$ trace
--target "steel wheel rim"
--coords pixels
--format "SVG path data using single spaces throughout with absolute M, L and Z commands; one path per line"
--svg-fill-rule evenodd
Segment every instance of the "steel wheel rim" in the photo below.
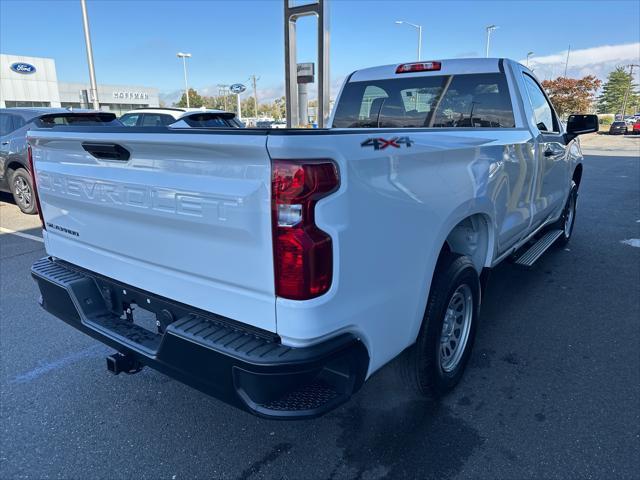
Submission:
M 22 205 L 27 208 L 31 206 L 32 196 L 31 190 L 29 185 L 27 181 L 21 176 L 17 176 L 14 180 L 14 189 L 18 202 Z
M 470 329 L 473 318 L 473 294 L 469 285 L 463 284 L 456 289 L 450 299 L 446 311 L 440 338 L 440 344 L 439 357 L 441 369 L 448 373 L 454 370 L 459 365 L 465 350 L 468 341 Z
M 569 204 L 567 213 L 565 217 L 564 228 L 564 234 L 566 238 L 569 238 L 572 229 L 575 216 L 575 196 L 571 195 L 569 200 Z

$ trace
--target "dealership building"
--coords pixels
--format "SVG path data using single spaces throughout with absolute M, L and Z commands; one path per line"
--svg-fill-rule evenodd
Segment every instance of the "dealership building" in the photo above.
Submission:
M 47 58 L 0 54 L 0 108 L 7 107 L 52 107 L 75 108 L 93 108 L 89 97 L 90 85 L 82 83 L 58 83 L 56 68 L 54 59 Z M 101 110 L 110 111 L 118 115 L 135 108 L 159 106 L 159 90 L 155 88 L 133 85 L 104 85 L 98 84 L 98 97 Z

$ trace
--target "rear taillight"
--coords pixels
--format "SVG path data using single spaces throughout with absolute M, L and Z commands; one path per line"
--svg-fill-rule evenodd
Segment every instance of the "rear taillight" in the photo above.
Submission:
M 441 70 L 441 62 L 433 61 L 427 62 L 419 62 L 403 64 L 399 65 L 396 70 L 396 74 L 405 73 L 419 72 L 430 71 L 437 71 Z
M 331 237 L 315 225 L 315 204 L 322 198 L 337 190 L 339 186 L 339 177 L 336 165 L 330 161 L 312 161 L 274 160 L 272 164 L 272 212 L 275 277 L 276 295 L 285 298 L 299 300 L 314 298 L 328 291 L 332 281 L 333 252 Z
M 36 173 L 34 166 L 32 150 L 31 146 L 28 146 L 28 160 L 33 186 L 33 192 L 35 199 L 38 213 L 43 229 L 46 230 L 46 228 L 39 198 L 37 186 Z

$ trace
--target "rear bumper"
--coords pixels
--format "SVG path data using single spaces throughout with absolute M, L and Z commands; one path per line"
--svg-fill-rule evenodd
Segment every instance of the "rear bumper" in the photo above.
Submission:
M 81 331 L 163 373 L 228 403 L 264 417 L 299 419 L 319 416 L 345 402 L 364 382 L 369 360 L 366 348 L 354 335 L 343 334 L 310 347 L 292 348 L 281 344 L 278 336 L 249 326 L 160 297 L 52 258 L 43 258 L 32 265 L 32 274 L 41 292 L 41 305 L 45 310 Z M 153 312 L 161 325 L 162 333 L 155 332 L 125 318 L 124 310 L 129 305 Z

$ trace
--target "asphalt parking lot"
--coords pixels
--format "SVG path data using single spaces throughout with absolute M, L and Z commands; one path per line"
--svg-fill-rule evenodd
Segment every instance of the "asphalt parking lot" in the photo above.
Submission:
M 553 249 L 528 271 L 505 262 L 494 271 L 483 305 L 480 329 L 468 371 L 458 390 L 437 404 L 411 396 L 396 378 L 393 364 L 376 373 L 350 402 L 322 418 L 304 422 L 278 422 L 259 419 L 206 396 L 147 368 L 134 376 L 112 376 L 106 371 L 104 357 L 112 351 L 42 311 L 36 302 L 38 294 L 29 272 L 30 265 L 45 254 L 40 237 L 38 217 L 21 215 L 7 194 L 0 196 L 0 436 L 0 478 L 204 478 L 239 479 L 278 478 L 298 479 L 501 478 L 637 478 L 640 471 L 640 247 L 640 138 L 600 138 L 594 135 L 583 142 L 587 154 L 574 236 L 567 249 Z

